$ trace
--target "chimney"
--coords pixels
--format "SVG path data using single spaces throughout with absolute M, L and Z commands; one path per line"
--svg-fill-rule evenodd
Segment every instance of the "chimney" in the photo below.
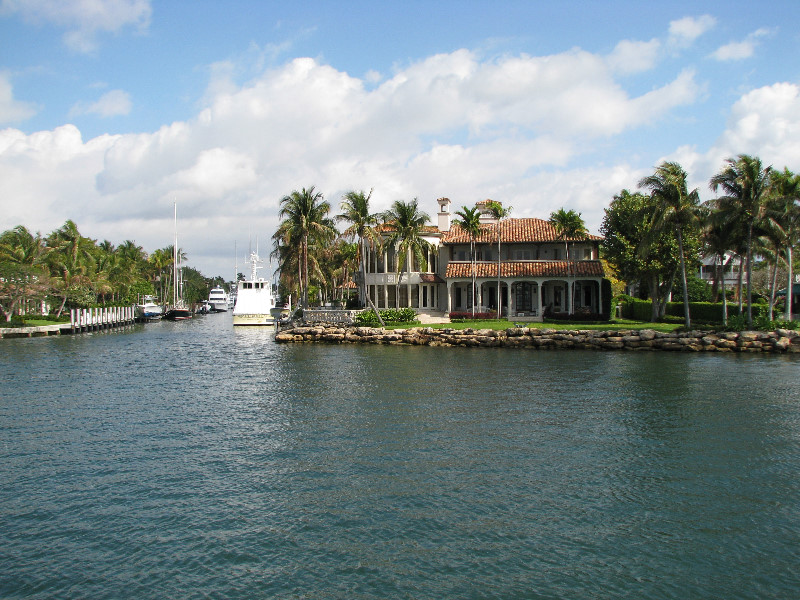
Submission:
M 440 210 L 438 214 L 438 229 L 444 232 L 449 231 L 451 225 L 450 218 L 450 204 L 451 202 L 449 198 L 440 198 L 437 200 Z

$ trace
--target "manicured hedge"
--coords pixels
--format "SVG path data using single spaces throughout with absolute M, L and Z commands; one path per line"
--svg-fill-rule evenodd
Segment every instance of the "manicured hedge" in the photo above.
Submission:
M 723 314 L 723 304 L 708 302 L 689 302 L 691 320 L 699 322 L 708 323 L 721 323 Z M 621 300 L 623 318 L 641 321 L 649 321 L 652 313 L 652 302 L 648 300 L 641 300 L 625 295 Z M 684 318 L 684 307 L 683 302 L 668 302 L 665 309 L 665 316 Z M 738 303 L 728 302 L 727 313 L 729 317 L 738 316 L 739 312 Z M 762 310 L 766 309 L 766 305 L 754 304 L 753 309 L 755 315 Z M 743 310 L 746 314 L 746 305 Z
M 385 323 L 411 323 L 416 322 L 417 318 L 416 311 L 412 308 L 404 308 L 400 309 L 382 309 L 378 312 Z M 354 320 L 355 324 L 362 326 L 377 326 L 380 324 L 373 310 L 365 310 L 358 314 Z

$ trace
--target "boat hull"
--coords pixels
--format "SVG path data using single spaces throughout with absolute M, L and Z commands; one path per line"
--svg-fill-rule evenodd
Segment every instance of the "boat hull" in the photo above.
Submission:
M 188 309 L 178 308 L 174 308 L 169 310 L 163 315 L 163 319 L 174 321 L 185 320 L 190 320 L 193 316 L 192 311 Z
M 273 326 L 275 322 L 274 317 L 270 314 L 261 314 L 257 313 L 243 314 L 239 314 L 233 313 L 233 326 Z

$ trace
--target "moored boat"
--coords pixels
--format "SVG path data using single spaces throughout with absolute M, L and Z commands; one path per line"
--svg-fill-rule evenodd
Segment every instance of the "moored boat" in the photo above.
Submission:
M 257 253 L 252 252 L 250 257 L 251 269 L 251 277 L 247 280 L 242 280 L 238 282 L 236 293 L 236 302 L 233 309 L 233 326 L 264 326 L 275 325 L 275 316 L 272 311 L 277 307 L 270 282 L 257 276 L 257 271 L 259 267 L 260 259 Z
M 175 232 L 175 237 L 173 247 L 173 277 L 172 281 L 173 295 L 173 304 L 165 310 L 163 317 L 165 319 L 175 321 L 192 319 L 193 315 L 192 310 L 186 306 L 182 296 L 182 281 L 180 267 L 180 254 L 178 250 L 177 221 L 177 205 L 175 204 L 174 210 Z
M 163 311 L 161 306 L 155 302 L 155 296 L 151 295 L 142 295 L 139 299 L 135 307 L 135 319 L 140 322 L 153 322 L 161 319 L 163 315 Z
M 230 301 L 227 293 L 223 287 L 218 286 L 211 289 L 209 293 L 208 303 L 212 312 L 224 312 L 228 310 Z

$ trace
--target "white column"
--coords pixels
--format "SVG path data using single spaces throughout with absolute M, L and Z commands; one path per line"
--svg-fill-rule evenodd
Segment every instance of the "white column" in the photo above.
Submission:
M 537 280 L 536 282 L 537 286 L 537 305 L 538 303 L 537 312 L 537 316 L 541 318 L 543 315 L 543 286 L 541 282 Z

